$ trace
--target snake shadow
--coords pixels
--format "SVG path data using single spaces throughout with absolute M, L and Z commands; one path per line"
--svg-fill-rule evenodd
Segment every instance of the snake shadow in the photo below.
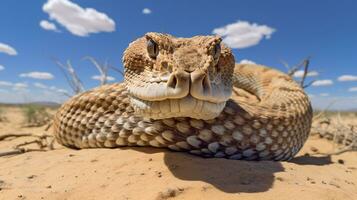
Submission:
M 263 192 L 269 190 L 273 185 L 275 178 L 274 173 L 284 171 L 284 169 L 279 162 L 264 161 L 258 162 L 233 160 L 213 158 L 203 158 L 191 155 L 181 153 L 167 152 L 164 158 L 165 163 L 173 175 L 179 179 L 193 181 L 202 181 L 210 184 L 221 191 L 228 193 L 242 193 L 240 192 L 248 193 Z
M 308 154 L 303 155 L 299 156 L 298 156 L 289 161 L 289 162 L 294 163 L 300 165 L 310 165 L 321 166 L 326 165 L 333 164 L 333 162 L 331 158 L 331 155 L 320 156 L 316 156 Z
M 164 150 L 164 162 L 168 169 L 176 178 L 188 181 L 200 181 L 205 182 L 222 191 L 228 193 L 250 193 L 263 192 L 269 190 L 273 185 L 275 178 L 274 173 L 285 171 L 280 162 L 266 161 L 258 161 L 260 162 L 251 161 L 231 160 L 220 158 L 204 158 L 181 152 L 173 152 L 168 150 Z M 137 148 L 135 150 L 151 154 L 152 153 L 162 152 L 163 150 L 154 149 L 148 150 L 147 148 L 143 149 Z

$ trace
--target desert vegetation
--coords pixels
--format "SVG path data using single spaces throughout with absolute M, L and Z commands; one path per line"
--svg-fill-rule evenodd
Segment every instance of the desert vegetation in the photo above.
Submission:
M 0 122 L 3 122 L 7 120 L 5 114 L 4 108 L 2 107 L 0 107 Z
M 52 119 L 53 115 L 52 115 L 46 110 L 49 109 L 44 106 L 33 104 L 26 104 L 22 106 L 23 113 L 25 117 L 24 127 L 25 126 L 30 127 L 32 126 L 36 127 L 45 125 L 49 123 Z
M 357 150 L 357 112 L 327 112 L 322 111 L 314 116 L 311 132 L 312 135 L 317 135 L 322 138 L 332 141 L 335 145 L 334 144 L 335 149 L 333 153 L 338 154 L 348 151 Z

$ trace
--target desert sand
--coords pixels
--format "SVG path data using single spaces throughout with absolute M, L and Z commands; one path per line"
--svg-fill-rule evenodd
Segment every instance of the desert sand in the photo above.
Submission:
M 269 161 L 257 162 L 220 159 L 206 159 L 185 153 L 173 152 L 164 149 L 144 148 L 98 149 L 72 150 L 56 144 L 54 150 L 43 152 L 30 152 L 19 155 L 0 157 L 0 199 L 62 199 L 130 199 L 134 200 L 143 199 L 236 199 L 245 200 L 255 199 L 274 200 L 278 199 L 329 200 L 357 200 L 357 152 L 348 152 L 338 155 L 324 155 L 334 150 L 335 145 L 329 141 L 312 135 L 303 148 L 295 158 L 288 162 L 275 162 Z M 9 133 L 28 133 L 43 134 L 45 126 L 32 128 L 23 127 L 23 117 L 20 108 L 6 108 L 7 122 L 0 122 L 0 136 Z M 24 137 L 8 140 L 0 141 L 0 152 L 8 151 L 12 146 L 30 139 Z

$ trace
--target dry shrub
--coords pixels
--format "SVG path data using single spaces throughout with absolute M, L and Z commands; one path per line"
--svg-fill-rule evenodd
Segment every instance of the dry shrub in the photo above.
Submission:
M 327 112 L 314 118 L 311 131 L 311 135 L 317 135 L 323 138 L 333 141 L 336 145 L 335 153 L 341 153 L 347 151 L 353 150 L 357 150 L 357 120 L 356 113 L 345 113 L 343 114 L 339 113 Z
M 23 112 L 25 116 L 25 120 L 26 127 L 35 127 L 42 126 L 47 124 L 52 120 L 52 116 L 47 112 L 46 107 L 40 105 L 28 104 L 23 106 Z

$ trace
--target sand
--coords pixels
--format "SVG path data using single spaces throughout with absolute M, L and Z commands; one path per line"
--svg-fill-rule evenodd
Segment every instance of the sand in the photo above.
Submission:
M 347 152 L 340 155 L 327 156 L 320 154 L 331 152 L 334 146 L 330 141 L 316 137 L 310 137 L 300 153 L 292 160 L 288 162 L 275 162 L 267 161 L 261 162 L 241 161 L 221 159 L 206 159 L 183 153 L 171 152 L 163 149 L 145 148 L 97 149 L 75 150 L 56 145 L 54 150 L 46 152 L 31 152 L 14 156 L 0 157 L 0 199 L 98 199 L 149 199 L 234 199 L 247 200 L 254 199 L 275 200 L 279 199 L 328 200 L 357 200 L 357 152 Z M 22 127 L 23 121 L 21 110 L 17 108 L 9 108 L 6 113 L 10 122 L 0 122 L 0 135 L 8 133 L 29 133 L 44 134 L 44 127 L 30 128 Z M 0 142 L 0 152 L 6 151 L 13 146 L 29 139 L 24 137 L 12 140 Z

